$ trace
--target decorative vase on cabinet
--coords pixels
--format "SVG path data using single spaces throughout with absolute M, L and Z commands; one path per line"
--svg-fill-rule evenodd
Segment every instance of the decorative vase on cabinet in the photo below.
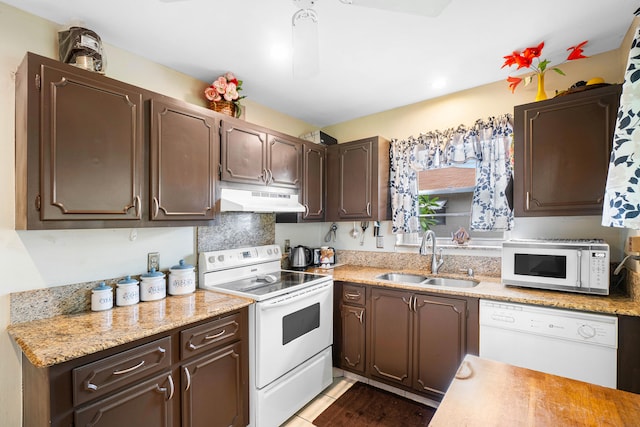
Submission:
M 536 101 L 546 100 L 547 98 L 544 85 L 544 73 L 538 73 L 537 76 L 537 92 L 535 100 Z

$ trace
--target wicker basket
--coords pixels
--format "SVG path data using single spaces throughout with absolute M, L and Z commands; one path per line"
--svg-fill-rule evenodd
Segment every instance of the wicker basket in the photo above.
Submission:
M 235 117 L 236 108 L 235 104 L 231 101 L 222 100 L 220 101 L 209 101 L 209 108 L 217 112 L 231 116 Z

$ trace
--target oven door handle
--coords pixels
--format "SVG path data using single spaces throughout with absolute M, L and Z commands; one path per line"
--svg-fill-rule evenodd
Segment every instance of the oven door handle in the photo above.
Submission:
M 286 295 L 282 297 L 277 298 L 272 302 L 267 302 L 259 305 L 262 311 L 264 311 L 290 304 L 297 301 L 308 298 L 321 293 L 325 292 L 330 289 L 333 283 L 328 283 L 313 289 L 307 291 L 297 292 L 290 295 Z

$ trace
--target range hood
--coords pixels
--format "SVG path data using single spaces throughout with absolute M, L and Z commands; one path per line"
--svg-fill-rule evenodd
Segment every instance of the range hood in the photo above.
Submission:
M 226 188 L 222 188 L 220 196 L 220 211 L 253 212 L 263 213 L 304 212 L 306 208 L 298 202 L 298 195 L 256 190 L 246 190 Z

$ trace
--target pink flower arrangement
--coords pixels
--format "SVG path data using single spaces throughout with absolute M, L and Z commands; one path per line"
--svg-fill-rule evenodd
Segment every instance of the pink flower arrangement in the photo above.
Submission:
M 238 116 L 241 106 L 238 101 L 246 96 L 240 96 L 238 92 L 242 90 L 242 80 L 238 80 L 233 73 L 227 71 L 227 73 L 219 77 L 209 86 L 204 91 L 205 98 L 210 101 L 217 102 L 223 100 L 233 102 L 236 107 L 236 113 Z

